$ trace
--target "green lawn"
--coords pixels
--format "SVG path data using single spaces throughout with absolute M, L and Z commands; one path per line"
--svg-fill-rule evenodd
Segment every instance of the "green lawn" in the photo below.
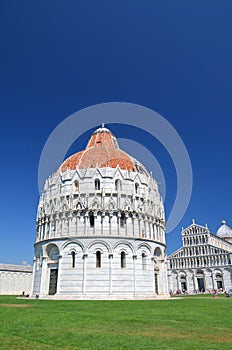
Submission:
M 67 350 L 71 349 L 92 350 L 123 350 L 176 349 L 181 350 L 198 349 L 221 349 L 232 349 L 232 298 L 221 296 L 217 299 L 210 296 L 188 296 L 181 298 L 167 300 L 129 301 L 65 301 L 19 300 L 11 296 L 0 296 L 0 318 L 1 322 L 0 333 L 0 349 L 20 350 L 24 349 L 35 350 L 58 349 Z

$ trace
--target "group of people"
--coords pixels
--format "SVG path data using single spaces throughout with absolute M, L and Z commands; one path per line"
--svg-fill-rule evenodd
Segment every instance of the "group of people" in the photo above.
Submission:
M 172 291 L 171 289 L 169 292 L 170 296 L 177 295 L 185 294 L 189 294 L 188 291 L 187 292 L 184 288 L 181 292 L 181 290 Z
M 227 290 L 229 291 L 225 291 L 224 294 L 226 297 L 230 297 L 231 295 L 231 290 Z
M 231 291 L 230 288 L 227 292 L 226 289 L 223 294 L 224 294 L 225 297 L 230 297 L 231 295 Z M 216 297 L 218 297 L 218 290 L 214 290 L 213 292 L 213 296 Z
M 224 293 L 222 288 L 218 289 L 202 291 L 204 290 L 199 290 L 195 291 L 191 294 L 205 293 L 203 294 L 213 294 L 214 297 L 218 297 L 218 294 L 223 294 L 227 297 L 230 297 L 231 295 L 232 290 L 229 289 L 227 292 L 225 289 Z M 190 293 L 184 289 L 182 291 L 180 290 L 174 291 L 170 290 L 169 292 L 170 296 L 177 295 L 185 295 Z

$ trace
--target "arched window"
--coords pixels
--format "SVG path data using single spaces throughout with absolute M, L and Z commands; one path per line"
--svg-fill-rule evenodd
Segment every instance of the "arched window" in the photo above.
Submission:
M 75 252 L 73 251 L 71 252 L 72 262 L 72 268 L 75 268 Z
M 91 213 L 90 211 L 89 216 L 90 227 L 94 227 L 94 215 L 92 211 Z
M 74 183 L 74 189 L 75 193 L 77 191 L 79 191 L 79 184 L 78 180 L 75 180 Z
M 96 253 L 96 266 L 97 268 L 101 268 L 101 253 L 102 252 L 98 251 Z
M 156 247 L 154 251 L 154 256 L 158 257 L 159 259 L 162 255 L 162 253 L 160 248 L 158 247 Z
M 145 253 L 142 253 L 142 270 L 146 270 L 146 257 Z
M 121 191 L 121 181 L 122 180 L 118 179 L 116 180 L 115 181 L 115 190 L 117 191 Z
M 54 244 L 52 244 L 47 247 L 47 252 L 48 256 L 50 259 L 50 260 L 54 261 L 54 262 L 59 260 L 59 251 L 58 247 Z
M 82 209 L 82 204 L 79 200 L 76 206 L 77 209 Z
M 122 251 L 121 254 L 121 268 L 125 268 L 126 266 L 126 255 L 124 251 Z
M 135 193 L 138 193 L 139 184 L 137 183 L 135 183 Z
M 120 227 L 123 228 L 125 227 L 125 222 L 126 218 L 125 217 L 125 213 L 123 212 L 121 213 L 120 222 Z
M 100 190 L 100 180 L 99 179 L 95 179 L 95 190 Z

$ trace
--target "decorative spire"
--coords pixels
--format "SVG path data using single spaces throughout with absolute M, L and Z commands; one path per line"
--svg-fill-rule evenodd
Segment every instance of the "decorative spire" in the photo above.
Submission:
M 225 225 L 226 223 L 227 222 L 223 219 L 221 222 L 222 225 Z
M 104 123 L 102 123 L 102 128 L 104 128 Z

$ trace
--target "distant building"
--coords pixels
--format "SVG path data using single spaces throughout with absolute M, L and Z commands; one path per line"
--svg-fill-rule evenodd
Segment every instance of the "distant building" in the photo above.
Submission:
M 170 290 L 175 291 L 179 290 L 190 292 L 212 290 L 221 288 L 224 290 L 232 289 L 232 229 L 228 226 L 227 226 L 225 221 L 222 221 L 222 225 L 218 230 L 216 234 L 212 234 L 206 226 L 197 225 L 193 220 L 192 224 L 181 232 L 183 247 L 168 256 L 168 280 Z
M 37 224 L 37 233 L 35 246 L 32 297 L 37 295 L 41 298 L 74 299 L 125 299 L 154 298 L 168 295 L 164 208 L 158 189 L 157 183 L 147 171 L 144 166 L 119 148 L 116 138 L 109 130 L 103 126 L 93 133 L 87 145 L 86 149 L 71 156 L 61 165 L 57 172 L 47 179 L 38 207 Z
M 0 294 L 3 295 L 20 295 L 24 294 L 26 295 L 30 294 L 31 290 L 32 278 L 32 266 L 17 265 L 9 264 L 2 264 L 1 262 L 0 267 Z

